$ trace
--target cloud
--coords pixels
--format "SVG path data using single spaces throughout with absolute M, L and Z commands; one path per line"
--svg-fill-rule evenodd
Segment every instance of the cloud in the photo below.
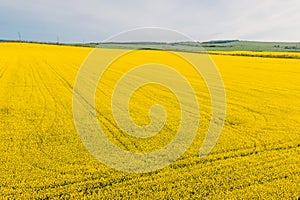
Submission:
M 232 0 L 217 0 L 213 1 L 205 0 L 200 1 L 192 0 L 187 1 L 173 0 L 130 0 L 126 1 L 116 0 L 107 1 L 101 0 L 89 0 L 85 1 L 73 0 L 67 0 L 63 1 L 55 0 L 50 1 L 32 0 L 23 1 L 19 0 L 12 0 L 0 2 L 0 24 L 2 28 L 0 31 L 0 38 L 12 39 L 16 39 L 18 31 L 22 32 L 24 39 L 29 40 L 56 41 L 57 35 L 63 42 L 100 41 L 121 31 L 139 27 L 163 27 L 177 30 L 199 40 L 222 39 L 272 40 L 291 41 L 299 41 L 300 29 L 299 23 L 300 19 L 300 4 L 298 0 L 289 0 L 285 1 L 275 0 L 242 0 L 238 1 Z

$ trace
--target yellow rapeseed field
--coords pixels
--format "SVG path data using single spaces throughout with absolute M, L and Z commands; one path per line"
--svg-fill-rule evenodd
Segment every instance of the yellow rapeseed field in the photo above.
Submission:
M 224 82 L 227 100 L 227 114 L 222 133 L 216 145 L 210 154 L 203 158 L 199 158 L 198 154 L 205 132 L 208 128 L 211 111 L 208 91 L 201 77 L 196 76 L 194 71 L 186 68 L 180 69 L 194 87 L 200 91 L 197 99 L 200 104 L 201 121 L 198 133 L 192 145 L 182 157 L 170 165 L 160 170 L 148 173 L 128 173 L 115 170 L 96 160 L 85 147 L 79 137 L 73 121 L 72 102 L 73 87 L 79 68 L 92 50 L 91 48 L 20 43 L 0 43 L 0 199 L 82 199 L 118 199 L 123 198 L 146 199 L 254 199 L 296 199 L 300 197 L 300 66 L 300 62 L 295 53 L 283 53 L 297 59 L 241 56 L 239 51 L 234 55 L 210 55 L 218 67 Z M 111 108 L 107 106 L 116 77 L 123 72 L 124 67 L 120 66 L 104 75 L 97 88 L 95 102 L 99 124 L 103 127 L 111 141 L 125 150 L 136 152 L 148 152 L 166 145 L 178 128 L 178 119 L 179 109 L 177 99 L 170 91 L 159 85 L 146 86 L 138 90 L 132 97 L 129 104 L 132 120 L 141 125 L 149 124 L 148 107 L 157 103 L 163 105 L 169 114 L 164 129 L 156 136 L 143 140 L 128 136 L 120 131 L 111 114 Z M 202 55 L 195 53 L 185 53 L 194 58 Z M 278 53 L 266 52 L 275 57 Z M 106 49 L 102 51 L 119 51 Z

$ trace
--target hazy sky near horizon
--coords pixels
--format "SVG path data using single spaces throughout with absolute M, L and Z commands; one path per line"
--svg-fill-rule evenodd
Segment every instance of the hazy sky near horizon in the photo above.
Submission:
M 75 0 L 25 0 L 0 0 L 0 39 L 18 39 L 18 32 L 20 32 L 23 40 L 28 40 L 50 42 L 56 42 L 58 37 L 60 42 L 82 42 L 101 41 L 120 32 L 140 27 L 161 27 L 176 30 L 185 34 L 196 40 L 204 41 L 208 40 L 225 39 L 257 40 L 262 41 L 300 41 L 300 0 L 189 0 L 185 1 L 181 0 L 128 0 L 124 1 L 118 0 L 87 0 L 83 1 Z

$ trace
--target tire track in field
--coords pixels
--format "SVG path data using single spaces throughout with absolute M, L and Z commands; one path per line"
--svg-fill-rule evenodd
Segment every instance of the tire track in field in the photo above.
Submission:
M 243 102 L 236 100 L 232 101 L 228 101 L 227 103 L 228 107 L 230 107 L 238 113 L 251 114 L 253 118 L 253 124 L 255 121 L 255 124 L 259 126 L 254 126 L 255 131 L 251 131 L 247 132 L 248 136 L 250 136 L 252 140 L 253 141 L 257 141 L 259 145 L 260 144 L 265 145 L 266 141 L 260 137 L 259 139 L 260 133 L 272 130 L 275 131 L 282 131 L 272 123 L 272 116 L 276 116 L 274 114 L 274 110 L 278 110 L 277 117 L 280 113 L 281 112 L 286 113 L 286 110 L 281 110 L 280 108 L 276 107 L 268 107 L 265 109 L 266 106 L 264 104 L 250 105 L 252 104 L 245 105 L 241 103 Z M 230 121 L 227 117 L 227 122 L 229 123 L 227 127 L 234 128 L 238 128 L 239 123 L 235 125 L 234 121 Z M 299 124 L 298 120 L 291 118 L 287 118 L 288 122 L 294 122 L 289 124 Z M 249 122 L 243 122 L 240 124 L 244 124 L 250 128 L 252 128 L 248 125 L 251 125 L 252 121 Z M 240 135 L 246 135 L 241 132 Z M 257 106 L 254 108 L 250 108 L 254 106 Z M 284 130 L 286 130 L 287 127 L 286 126 Z M 245 116 L 244 119 L 246 119 Z
M 258 148 L 251 147 L 247 148 L 240 148 L 240 149 L 223 152 L 212 153 L 212 154 L 201 160 L 197 160 L 187 164 L 180 164 L 182 163 L 176 164 L 177 163 L 172 164 L 172 168 L 176 169 L 186 165 L 196 165 L 200 163 L 209 163 L 218 162 L 229 159 L 235 159 L 241 157 L 245 157 L 254 155 L 259 154 L 266 154 L 267 152 L 280 151 L 293 150 L 298 149 L 300 148 L 300 144 L 295 144 L 295 142 L 290 142 L 292 143 L 282 143 L 279 147 L 278 144 L 274 147 L 273 145 L 268 145 Z M 185 160 L 188 160 L 192 157 L 184 157 L 180 159 L 180 163 L 181 162 Z M 280 153 L 276 154 L 275 153 L 271 155 L 276 155 L 276 156 L 280 155 Z M 245 150 L 250 150 L 248 151 L 243 151 Z M 197 155 L 194 156 L 197 158 Z
M 84 102 L 85 102 L 89 105 L 90 109 L 94 109 L 94 106 L 89 103 L 78 91 L 74 90 L 72 85 L 61 75 L 49 64 L 47 62 L 47 64 L 49 67 L 56 75 L 70 92 L 72 95 L 74 91 Z M 109 119 L 99 111 L 95 109 L 96 113 L 97 113 L 103 118 L 107 121 L 105 122 L 111 125 L 111 126 L 116 128 L 120 130 L 119 128 L 114 126 L 110 119 Z M 120 138 L 113 137 L 120 143 L 121 147 L 122 146 L 126 149 L 131 149 L 126 144 L 122 142 Z M 107 126 L 107 130 L 112 136 L 116 136 L 115 135 L 111 129 Z M 133 143 L 130 144 L 134 145 Z
M 5 59 L 1 60 L 0 61 L 0 80 L 2 78 L 6 70 L 8 65 L 7 60 L 3 60 Z
M 41 126 L 43 122 L 44 121 L 46 116 L 47 102 L 46 98 L 41 88 L 35 73 L 33 68 L 35 67 L 33 65 L 31 68 L 31 74 L 33 79 L 33 83 L 38 87 L 36 87 L 42 98 L 43 106 L 43 110 L 42 115 L 39 120 L 37 124 L 34 128 L 35 129 L 30 130 L 31 134 L 30 134 L 23 140 L 25 141 L 30 137 L 28 136 L 33 135 L 38 137 L 39 142 L 37 144 L 40 149 L 40 145 L 44 142 L 43 141 L 42 137 L 38 131 L 38 130 Z M 27 146 L 27 148 L 29 148 L 31 147 L 26 145 L 27 143 L 21 146 Z M 36 95 L 38 95 L 36 91 L 35 94 Z M 23 152 L 23 156 L 25 155 Z M 23 150 L 24 152 L 24 149 Z
M 172 168 L 176 171 L 170 171 L 164 172 L 164 176 L 167 177 L 173 177 L 174 173 L 177 177 L 178 170 L 177 172 L 176 169 L 180 169 L 180 173 L 189 175 L 191 170 L 190 168 L 195 166 L 199 164 L 205 165 L 208 164 L 208 168 L 216 167 L 217 165 L 220 169 L 223 166 L 228 166 L 228 163 L 223 163 L 225 160 L 230 159 L 235 159 L 241 157 L 250 156 L 254 154 L 250 154 L 248 155 L 239 155 L 226 158 L 227 159 L 208 160 L 205 162 L 197 161 L 193 163 L 188 162 L 187 164 L 176 164 L 176 161 L 172 166 Z M 135 185 L 139 182 L 143 182 L 143 184 L 148 184 L 148 183 L 152 184 L 152 180 L 147 177 L 137 177 L 137 182 L 135 179 L 125 180 L 125 183 L 123 182 L 114 184 L 113 188 L 118 190 L 119 189 L 123 189 L 118 186 L 119 183 L 121 186 L 128 185 Z M 260 161 L 264 164 L 270 163 L 274 163 L 274 161 L 278 161 L 283 159 L 274 157 L 267 161 Z M 269 151 L 273 151 L 288 150 L 296 148 L 300 148 L 296 146 L 293 147 L 285 148 L 276 148 L 268 150 Z M 160 182 L 160 180 L 162 180 L 161 182 L 165 182 L 164 178 L 163 178 L 158 175 L 158 177 L 152 178 L 156 180 L 154 181 Z M 253 166 L 258 166 L 259 168 L 264 169 L 264 166 L 261 165 L 261 163 L 257 163 Z M 265 150 L 261 150 L 256 154 L 261 154 L 259 153 L 266 154 Z M 277 156 L 281 156 L 280 152 L 276 154 L 273 154 Z M 149 174 L 149 177 L 157 173 L 153 173 Z M 280 165 L 274 165 L 276 166 L 271 166 L 274 168 Z M 188 180 L 190 176 L 187 176 L 186 180 Z M 173 180 L 170 180 L 170 182 L 174 182 L 174 178 Z M 212 166 L 211 163 L 215 163 Z M 174 168 L 174 166 L 178 166 L 176 167 Z M 206 170 L 204 171 L 208 171 L 210 170 Z M 186 159 L 189 160 L 190 158 Z
M 29 102 L 32 98 L 33 100 L 34 92 L 34 88 L 38 86 L 35 86 L 34 83 L 33 70 L 31 66 L 29 73 L 28 71 L 28 73 L 26 77 L 29 76 L 30 78 L 29 77 L 31 85 L 31 89 L 29 97 L 26 102 L 26 103 L 28 106 L 30 102 Z
M 0 80 L 2 78 L 7 68 L 5 65 L 0 69 Z
M 43 110 L 43 114 L 39 122 L 35 127 L 35 128 L 31 130 L 32 133 L 26 137 L 26 138 L 22 140 L 25 142 L 24 145 L 21 145 L 21 153 L 23 157 L 26 157 L 26 152 L 25 147 L 30 148 L 32 144 L 27 144 L 25 141 L 31 136 L 35 136 L 38 138 L 38 142 L 36 143 L 38 150 L 50 159 L 57 158 L 44 150 L 43 146 L 48 146 L 45 142 L 43 138 L 43 136 L 39 131 L 39 130 L 42 126 L 42 124 L 46 121 L 47 117 L 48 116 L 46 116 L 49 104 L 47 104 L 48 99 L 52 99 L 54 106 L 55 111 L 55 115 L 52 121 L 51 120 L 51 125 L 45 130 L 42 131 L 45 133 L 50 133 L 53 137 L 53 134 L 51 134 L 51 129 L 52 131 L 55 123 L 55 119 L 59 117 L 58 108 L 58 102 L 66 110 L 68 110 L 64 104 L 62 103 L 60 99 L 55 97 L 53 93 L 45 82 L 46 82 L 45 77 L 42 77 L 41 73 L 41 69 L 34 66 L 32 66 L 31 70 L 33 71 L 31 72 L 34 82 L 38 89 L 38 90 L 42 97 L 44 103 L 42 104 L 44 105 Z M 50 171 L 61 172 L 58 170 L 52 169 L 45 167 L 39 166 L 39 163 L 29 163 L 32 167 L 37 168 L 43 171 Z M 60 159 L 60 161 L 64 163 L 69 165 L 73 163 L 70 162 L 65 161 L 67 160 Z
M 55 129 L 53 129 L 55 123 L 55 119 L 59 119 L 59 115 L 58 111 L 59 111 L 58 105 L 62 106 L 63 109 L 68 110 L 64 103 L 59 99 L 61 98 L 56 98 L 56 97 L 50 87 L 45 83 L 47 82 L 45 78 L 46 74 L 45 73 L 42 77 L 41 70 L 37 69 L 36 70 L 36 80 L 38 79 L 37 83 L 43 83 L 38 85 L 41 87 L 39 88 L 41 93 L 42 92 L 45 100 L 50 98 L 52 99 L 55 111 L 54 117 L 52 119 L 51 124 L 48 128 L 43 131 L 44 133 L 48 133 L 52 136 L 56 136 L 51 132 Z M 39 133 L 36 131 L 41 141 L 39 145 L 38 146 L 39 150 L 51 160 L 57 160 L 57 157 L 56 157 L 49 152 L 46 152 L 43 147 L 49 146 L 47 142 L 43 139 L 43 135 Z M 38 163 L 34 166 L 40 169 L 40 170 L 47 171 L 51 171 L 60 172 L 60 170 L 52 169 L 45 167 L 38 166 Z M 69 162 L 64 159 L 59 159 L 60 162 L 69 165 L 73 162 Z M 46 116 L 44 116 L 42 121 L 40 123 L 36 128 L 37 129 L 40 127 L 44 120 Z
M 121 136 L 122 137 L 116 137 L 116 135 L 110 128 L 110 126 L 115 128 L 118 128 L 120 132 L 121 130 L 112 123 L 110 119 L 109 119 L 100 112 L 101 111 L 96 110 L 96 111 L 105 121 L 103 124 L 107 123 L 111 126 L 106 125 L 107 131 L 114 139 L 118 141 L 119 145 L 120 144 L 127 150 L 131 149 L 132 151 L 132 147 L 130 149 L 127 144 L 133 146 L 135 150 L 142 151 L 144 151 L 143 150 L 142 146 L 138 145 L 133 141 L 131 140 L 126 140 L 129 139 L 125 137 L 125 138 Z M 61 80 L 65 85 L 65 86 L 69 88 L 71 93 L 73 92 L 73 86 L 59 73 L 54 69 L 55 68 L 48 63 L 47 64 L 52 70 Z M 88 103 L 77 91 L 75 91 L 84 101 Z M 93 108 L 93 106 L 89 104 L 90 108 Z M 171 128 L 169 127 L 165 127 L 170 130 L 171 130 Z M 121 72 L 117 71 L 115 72 L 119 73 Z M 172 132 L 174 132 L 173 129 L 172 130 Z
M 130 151 L 135 150 L 140 152 L 144 152 L 145 150 L 143 147 L 144 144 L 148 145 L 147 144 L 145 139 L 143 142 L 140 142 L 136 143 L 136 139 L 130 139 L 133 137 L 129 136 L 129 138 L 124 137 L 125 133 L 122 131 L 121 139 L 125 140 L 124 143 L 129 143 L 134 146 L 134 149 L 131 148 Z M 172 127 L 164 125 L 166 126 L 163 127 L 166 132 L 170 131 L 168 132 L 173 135 L 177 130 L 172 129 Z M 105 88 L 107 87 L 110 88 L 111 83 L 103 82 L 101 82 L 102 87 Z M 154 95 L 144 94 L 145 98 L 148 99 L 155 100 Z M 119 70 L 115 69 L 111 69 L 112 73 L 116 73 L 116 74 L 120 75 L 124 74 Z M 120 110 L 124 110 L 124 108 L 119 106 L 120 105 L 114 105 L 115 107 L 116 108 Z M 108 95 L 106 91 L 102 91 L 100 90 L 101 93 L 106 96 Z M 141 79 L 141 78 L 135 75 L 136 76 L 132 76 L 132 79 Z M 110 135 L 114 136 L 116 135 L 112 134 Z M 118 129 L 120 130 L 119 127 Z M 113 81 L 112 83 L 114 83 Z M 170 138 L 169 140 L 171 140 Z M 157 101 L 158 103 L 158 100 Z
M 52 122 L 51 126 L 49 126 L 49 128 L 45 130 L 45 133 L 49 133 L 51 136 L 55 137 L 56 135 L 52 133 L 54 129 L 53 128 L 55 123 L 55 119 L 59 119 L 60 114 L 59 111 L 63 109 L 68 112 L 69 110 L 68 108 L 62 100 L 58 97 L 54 95 L 53 88 L 46 84 L 45 77 L 47 75 L 42 76 L 39 70 L 38 72 L 39 78 L 41 82 L 43 82 L 44 87 L 46 90 L 49 96 L 51 96 L 52 99 L 54 103 L 55 109 L 55 116 Z M 47 156 L 49 158 L 53 160 L 57 160 L 57 157 L 51 154 L 44 151 L 43 151 Z M 74 162 L 70 162 L 62 158 L 58 160 L 59 161 L 68 165 L 72 165 L 73 163 Z M 63 88 L 65 88 L 68 90 L 69 90 L 67 87 L 62 84 Z M 47 64 L 47 72 L 49 72 L 48 68 L 49 68 L 48 62 Z M 44 146 L 49 146 L 48 143 L 43 143 L 46 145 Z M 51 171 L 56 171 L 61 172 L 58 170 L 53 170 Z M 51 79 L 49 74 L 49 77 L 46 77 L 50 79 Z M 52 74 L 56 75 L 55 73 Z M 58 107 L 61 106 L 61 108 Z M 58 76 L 57 78 L 59 78 Z
M 233 103 L 229 103 L 228 101 L 227 105 L 230 106 L 236 110 L 242 113 L 250 113 L 256 123 L 260 122 L 259 123 L 261 127 L 265 126 L 268 122 L 268 121 L 267 117 L 263 114 L 251 108 L 245 106 L 237 102 Z M 251 132 L 247 132 L 247 134 L 243 133 L 245 132 L 236 131 L 236 134 L 238 134 L 243 137 L 249 138 L 254 144 L 256 146 L 259 144 L 263 144 L 264 142 L 264 141 L 258 138 L 257 135 L 252 135 Z M 229 119 L 225 119 L 225 125 L 226 127 L 237 131 L 240 124 L 244 124 L 248 126 L 248 123 L 246 122 L 237 122 L 232 121 Z M 241 111 L 241 109 L 247 111 L 245 112 Z M 257 133 L 260 129 L 255 131 Z
M 73 90 L 72 90 L 73 88 L 71 84 L 62 76 L 50 65 L 46 62 L 45 62 L 47 65 L 51 70 L 61 82 L 70 93 L 72 94 Z M 64 110 L 69 110 L 60 99 L 55 97 L 49 87 L 45 84 L 43 79 L 41 75 L 40 74 L 40 78 L 41 82 L 43 82 L 45 88 L 47 88 L 49 94 L 52 95 L 54 102 L 60 102 L 60 106 L 61 105 L 66 109 Z M 62 161 L 64 163 L 68 164 L 72 164 L 72 162 L 69 162 L 65 160 L 59 160 Z M 44 154 L 47 154 L 49 158 L 50 157 L 52 158 L 54 157 L 46 153 Z M 51 132 L 51 127 L 46 131 Z M 113 135 L 113 133 L 109 128 L 110 133 Z M 57 108 L 56 109 L 57 111 Z
M 29 153 L 31 153 L 32 145 L 32 140 L 37 146 L 38 147 L 34 149 L 39 151 L 45 155 L 48 155 L 50 158 L 49 154 L 42 148 L 44 142 L 43 137 L 39 130 L 42 126 L 42 125 L 46 120 L 46 113 L 49 101 L 48 102 L 50 96 L 46 94 L 48 93 L 43 93 L 47 90 L 44 90 L 43 85 L 45 85 L 44 78 L 43 80 L 39 71 L 40 68 L 32 65 L 26 75 L 26 71 L 22 74 L 26 77 L 31 77 L 27 79 L 26 80 L 26 84 L 21 86 L 23 87 L 27 87 L 28 80 L 31 79 L 31 92 L 29 96 L 26 101 L 26 105 L 29 105 L 29 101 L 34 97 L 33 93 L 33 89 L 36 88 L 35 95 L 37 96 L 40 94 L 42 98 L 43 106 L 43 111 L 41 117 L 38 117 L 39 121 L 34 127 L 34 128 L 29 130 L 29 134 L 22 138 L 21 144 L 19 146 L 21 156 L 23 157 L 27 165 L 32 166 L 32 167 L 38 169 L 45 171 L 55 171 L 57 172 L 59 170 L 55 170 L 39 166 L 39 163 L 35 162 L 37 163 L 29 162 L 31 158 L 27 159 L 28 152 Z M 21 96 L 28 96 L 28 93 L 23 90 L 23 95 Z M 10 81 L 14 84 L 12 86 L 13 88 L 16 82 L 17 84 L 17 81 Z M 53 125 L 54 121 L 52 121 L 52 124 L 49 129 L 51 129 Z M 33 136 L 33 137 L 37 139 L 29 138 Z M 16 74 L 20 74 L 17 72 L 13 73 Z M 53 98 L 53 100 L 55 106 L 55 101 Z M 48 94 L 52 94 L 50 91 Z M 32 86 L 35 85 L 35 87 Z
M 218 158 L 202 160 L 198 160 L 190 162 L 191 157 L 184 159 L 190 161 L 186 164 L 181 164 L 183 163 L 176 164 L 176 162 L 171 165 L 172 171 L 164 171 L 163 177 L 159 175 L 161 170 L 158 171 L 140 175 L 138 175 L 131 177 L 126 176 L 115 179 L 108 179 L 107 182 L 103 183 L 102 177 L 90 178 L 85 180 L 65 182 L 61 184 L 54 184 L 47 186 L 37 187 L 36 190 L 41 191 L 67 187 L 72 186 L 78 186 L 78 188 L 82 188 L 81 186 L 87 186 L 80 190 L 88 190 L 103 189 L 109 187 L 116 189 L 121 188 L 125 185 L 136 185 L 136 183 L 143 182 L 143 184 L 148 185 L 153 184 L 153 179 L 157 182 L 162 182 L 166 183 L 166 178 L 164 177 L 173 177 L 174 173 L 177 176 L 178 171 L 175 169 L 180 169 L 180 174 L 190 173 L 190 168 L 200 164 L 203 165 L 207 165 L 208 169 L 213 167 L 227 166 L 229 163 L 221 163 L 226 160 L 231 159 L 236 159 L 240 157 L 250 156 L 255 155 L 250 152 L 247 154 L 229 156 L 225 158 Z M 261 150 L 254 154 L 265 154 L 267 150 L 268 152 L 273 151 L 282 151 L 295 149 L 300 147 L 298 146 L 292 146 L 287 148 L 285 147 L 280 148 L 280 147 L 270 149 L 266 150 Z M 277 159 L 277 160 L 282 158 L 273 158 L 273 159 L 267 161 L 267 163 L 273 163 Z M 263 168 L 260 163 L 257 163 L 256 166 L 260 166 Z M 279 156 L 282 154 L 278 153 L 273 155 Z M 172 179 L 167 181 L 174 182 L 174 179 Z M 149 178 L 154 176 L 152 175 L 156 175 L 154 178 Z M 212 162 L 215 165 L 211 165 Z M 266 163 L 264 160 L 264 164 Z M 185 178 L 188 179 L 189 177 Z
M 33 88 L 31 83 L 31 91 L 29 99 L 22 101 L 29 96 L 26 90 L 27 86 L 29 87 L 28 79 L 27 75 L 28 71 L 28 66 L 21 65 L 20 59 L 17 59 L 16 61 L 7 66 L 9 71 L 8 78 L 6 81 L 6 98 L 7 108 L 14 108 L 17 106 L 22 106 L 18 109 L 13 110 L 10 116 L 7 120 L 12 120 L 14 126 L 11 131 L 15 130 L 17 134 L 13 134 L 13 137 L 18 141 L 13 144 L 18 149 L 19 153 L 23 158 L 24 154 L 24 147 L 28 145 L 25 143 L 26 135 L 24 139 L 24 135 L 17 135 L 29 130 L 24 128 L 26 127 L 20 126 L 23 124 L 24 114 L 26 114 L 28 103 L 32 95 Z M 22 128 L 19 130 L 16 128 Z M 12 104 L 15 106 L 8 105 Z M 20 97 L 22 99 L 20 102 Z M 22 118 L 20 122 L 20 117 Z
M 49 94 L 48 96 L 45 92 L 46 90 L 44 81 L 41 77 L 39 70 L 36 66 L 31 66 L 31 73 L 30 73 L 37 88 L 42 97 L 43 101 L 43 113 L 41 117 L 35 127 L 31 130 L 30 131 L 31 133 L 22 141 L 28 141 L 29 137 L 32 136 L 36 137 L 39 141 L 34 140 L 36 141 L 37 148 L 42 154 L 48 156 L 46 157 L 50 157 L 48 153 L 44 151 L 42 147 L 44 143 L 43 135 L 41 134 L 39 128 L 40 130 L 42 126 L 46 121 L 47 117 L 46 116 L 49 104 L 46 102 L 49 101 L 49 97 L 51 97 L 53 102 L 54 106 L 56 106 L 55 101 L 51 95 L 51 93 L 47 93 Z M 39 166 L 39 163 L 26 163 L 28 164 L 35 168 L 37 168 L 44 171 L 57 171 L 55 170 L 51 170 L 47 168 Z M 22 145 L 22 155 L 25 159 L 26 155 L 26 151 L 24 147 L 27 147 L 27 149 L 30 149 L 32 144 L 30 143 L 24 143 L 24 145 Z M 54 120 L 52 120 L 50 125 L 48 129 L 52 128 L 54 124 Z M 57 113 L 55 111 L 55 117 L 53 118 L 56 118 Z

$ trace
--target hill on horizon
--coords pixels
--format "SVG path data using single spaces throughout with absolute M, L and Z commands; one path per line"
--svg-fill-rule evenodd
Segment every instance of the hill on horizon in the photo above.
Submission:
M 152 49 L 171 50 L 186 51 L 190 52 L 202 50 L 213 51 L 252 51 L 263 52 L 267 51 L 274 52 L 300 52 L 300 42 L 269 42 L 257 41 L 235 40 L 214 40 L 202 42 L 187 41 L 170 43 L 166 42 L 103 42 L 105 43 L 99 42 L 77 43 L 62 43 L 29 41 L 7 40 L 0 39 L 0 42 L 15 42 L 38 43 L 44 44 L 65 45 L 77 46 L 90 47 L 111 48 L 132 49 Z

